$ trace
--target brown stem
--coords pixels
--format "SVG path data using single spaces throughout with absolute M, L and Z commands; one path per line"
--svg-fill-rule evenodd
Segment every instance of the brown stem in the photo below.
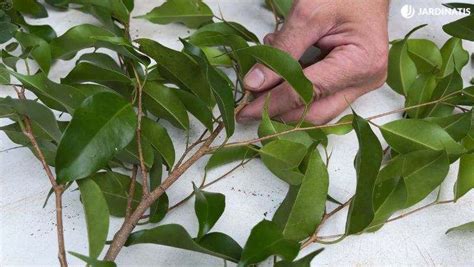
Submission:
M 295 132 L 312 130 L 328 128 L 347 125 L 353 124 L 349 121 L 350 122 L 343 122 L 331 124 L 321 125 L 306 127 L 299 127 L 295 128 L 285 131 L 266 136 L 261 138 L 257 138 L 245 141 L 229 143 L 222 147 L 233 147 L 245 146 L 267 140 L 280 136 Z M 448 95 L 438 100 L 433 101 L 421 104 L 403 108 L 398 109 L 377 115 L 365 118 L 369 121 L 377 119 L 406 111 L 425 106 L 427 106 L 442 102 L 453 95 L 461 93 L 461 90 Z M 217 147 L 214 147 L 210 150 L 214 150 L 221 147 L 221 146 Z
M 175 165 L 175 169 L 179 167 L 185 159 L 188 154 L 198 145 L 201 143 L 206 141 L 206 139 L 204 139 L 204 137 L 207 132 L 207 130 L 205 130 L 198 139 L 197 141 L 187 147 L 186 148 L 182 155 Z
M 127 205 L 125 218 L 129 218 L 132 210 L 132 204 L 134 197 L 136 181 L 137 172 L 138 170 L 136 165 L 133 165 L 132 175 L 131 176 L 131 180 L 129 188 L 129 192 L 127 198 Z
M 147 170 L 144 161 L 142 144 L 141 139 L 141 123 L 143 115 L 143 105 L 142 100 L 143 86 L 141 83 L 140 78 L 135 68 L 136 67 L 132 67 L 137 83 L 138 102 L 137 127 L 136 131 L 138 151 L 140 166 L 141 173 L 143 181 L 142 183 L 143 189 L 143 197 L 147 196 L 149 192 L 148 177 Z
M 123 247 L 128 237 L 148 208 L 172 185 L 180 178 L 182 174 L 188 170 L 192 165 L 207 153 L 211 145 L 223 128 L 223 124 L 221 122 L 204 144 L 186 161 L 178 168 L 172 171 L 172 173 L 165 179 L 163 183 L 143 198 L 136 209 L 129 218 L 125 220 L 120 229 L 115 235 L 104 259 L 111 261 L 115 260 L 122 247 Z
M 63 221 L 62 208 L 62 195 L 64 191 L 64 186 L 57 184 L 56 180 L 49 166 L 46 161 L 43 153 L 39 146 L 37 141 L 33 133 L 30 117 L 24 115 L 23 121 L 24 125 L 23 134 L 28 138 L 32 145 L 49 179 L 54 191 L 55 195 L 56 223 L 57 234 L 58 242 L 58 258 L 61 266 L 64 267 L 68 266 L 65 249 Z M 15 88 L 17 92 L 19 99 L 25 100 L 26 98 L 24 94 L 24 88 L 22 87 L 21 89 Z

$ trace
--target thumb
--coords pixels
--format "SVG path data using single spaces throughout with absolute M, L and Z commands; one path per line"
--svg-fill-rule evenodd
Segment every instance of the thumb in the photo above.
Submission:
M 310 46 L 314 44 L 317 40 L 317 39 L 314 35 L 312 36 L 304 32 L 302 28 L 297 29 L 290 26 L 284 26 L 281 31 L 270 34 L 265 37 L 265 43 L 286 52 L 291 55 L 294 59 L 298 60 Z M 247 74 L 244 79 L 244 84 L 247 89 L 256 92 L 264 91 L 276 85 L 281 79 L 278 75 L 268 68 L 261 64 L 256 64 Z

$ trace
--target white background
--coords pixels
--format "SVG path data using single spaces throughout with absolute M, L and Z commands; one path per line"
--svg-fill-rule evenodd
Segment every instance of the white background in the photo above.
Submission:
M 471 192 L 458 203 L 434 207 L 389 224 L 376 233 L 350 237 L 338 244 L 326 246 L 326 250 L 312 261 L 316 265 L 474 265 L 474 233 L 460 233 L 444 234 L 448 228 L 474 220 L 474 193 Z M 22 148 L 0 153 L 0 266 L 27 265 L 57 266 L 57 242 L 55 228 L 54 201 L 50 201 L 45 209 L 40 208 L 51 186 L 39 163 L 28 149 Z M 225 193 L 227 208 L 213 230 L 227 233 L 243 245 L 253 225 L 265 218 L 270 219 L 286 193 L 287 185 L 271 175 L 260 162 L 254 161 L 207 190 Z M 118 265 L 188 266 L 223 266 L 222 260 L 198 253 L 154 245 L 140 245 L 123 249 L 117 260 Z M 357 149 L 356 136 L 352 133 L 346 136 L 330 138 L 333 155 L 330 165 L 330 194 L 340 201 L 345 201 L 355 192 L 355 174 L 352 162 Z M 403 37 L 408 31 L 419 24 L 428 23 L 429 26 L 415 33 L 414 37 L 433 39 L 440 47 L 448 37 L 441 29 L 442 25 L 458 18 L 449 16 L 436 17 L 422 16 L 406 19 L 399 14 L 403 5 L 409 3 L 417 7 L 441 7 L 441 2 L 436 0 L 424 1 L 392 0 L 389 30 L 391 39 Z M 207 0 L 213 11 L 218 14 L 218 2 L 226 19 L 242 23 L 261 38 L 274 27 L 273 15 L 259 4 L 264 1 L 240 0 Z M 64 212 L 65 234 L 67 250 L 87 254 L 86 228 L 78 193 L 69 190 L 64 196 Z M 132 20 L 131 33 L 134 38 L 138 36 L 155 39 L 167 46 L 179 48 L 178 36 L 185 37 L 191 32 L 182 25 L 156 25 L 140 20 Z M 404 100 L 386 86 L 361 98 L 353 106 L 361 116 L 375 115 L 402 107 Z M 76 11 L 61 13 L 50 11 L 50 18 L 37 20 L 33 23 L 50 23 L 60 35 L 72 25 L 97 22 L 92 18 Z M 175 203 L 192 191 L 191 181 L 200 181 L 206 160 L 202 160 L 169 190 L 170 202 Z M 193 209 L 193 200 L 169 214 L 162 223 L 181 223 L 193 236 L 197 231 L 197 222 Z M 329 221 L 321 232 L 322 236 L 342 233 L 346 216 L 344 210 L 340 216 Z M 72 62 L 61 61 L 53 67 L 50 76 L 54 81 L 64 77 L 72 66 Z M 233 140 L 246 140 L 256 136 L 256 125 L 246 126 L 239 125 Z M 447 182 L 443 186 L 442 199 L 452 199 L 452 188 L 457 171 L 457 163 L 452 166 Z M 133 15 L 141 15 L 163 2 L 138 0 Z M 170 128 L 170 133 L 176 142 L 178 156 L 183 148 L 184 140 L 182 132 Z M 17 146 L 0 132 L 0 151 Z M 209 173 L 208 178 L 212 180 L 233 166 L 225 166 Z M 462 75 L 467 82 L 474 74 L 471 62 Z M 109 239 L 121 223 L 121 219 L 112 219 Z M 0 87 L 0 96 L 13 96 L 13 88 Z M 302 255 L 318 249 L 321 245 L 313 245 L 303 251 Z M 75 258 L 68 256 L 71 265 L 84 265 Z M 198 123 L 194 122 L 192 136 L 198 136 Z M 381 124 L 397 117 L 392 116 L 376 121 Z M 474 43 L 465 43 L 466 49 L 474 51 Z M 433 200 L 436 196 L 432 195 L 419 205 Z M 0 120 L 1 126 L 10 122 Z M 270 261 L 263 265 L 271 265 Z

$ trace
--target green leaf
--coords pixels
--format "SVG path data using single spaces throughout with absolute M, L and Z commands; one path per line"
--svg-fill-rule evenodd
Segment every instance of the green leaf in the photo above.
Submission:
M 0 64 L 0 85 L 5 85 L 10 83 L 10 74 L 3 64 Z
M 283 17 L 286 18 L 288 17 L 290 11 L 293 4 L 293 0 L 266 0 L 267 7 L 268 6 L 270 9 L 272 12 L 274 8 L 278 15 Z
M 181 101 L 184 105 L 187 110 L 195 117 L 211 132 L 213 128 L 213 116 L 212 112 L 208 106 L 200 99 L 196 96 L 191 93 L 184 90 L 174 90 L 175 94 Z
M 198 242 L 200 246 L 214 252 L 218 253 L 222 255 L 226 255 L 229 257 L 238 261 L 240 258 L 242 253 L 242 249 L 240 245 L 234 240 L 230 237 L 225 234 L 218 232 L 212 232 L 214 233 L 209 233 L 200 238 Z
M 214 193 L 202 191 L 193 184 L 194 189 L 195 201 L 195 212 L 199 222 L 199 227 L 198 238 L 199 238 L 208 233 L 212 228 L 220 217 L 224 211 L 225 207 L 225 195 L 218 193 Z
M 217 167 L 236 161 L 243 162 L 244 160 L 256 157 L 258 153 L 256 150 L 258 150 L 258 147 L 254 146 L 252 148 L 245 146 L 238 147 L 220 148 L 214 152 L 206 165 L 205 170 L 208 171 Z
M 292 262 L 286 261 L 279 261 L 275 263 L 274 267 L 310 267 L 313 259 L 324 250 L 324 247 L 313 252 L 298 260 Z
M 155 82 L 147 82 L 144 86 L 143 91 L 144 95 L 143 96 L 144 106 L 154 115 L 158 117 L 163 118 L 167 120 L 177 127 L 183 129 L 189 129 L 189 120 L 187 112 L 185 107 L 175 93 L 176 91 L 163 85 Z
M 100 254 L 105 245 L 108 233 L 109 225 L 109 212 L 106 201 L 98 185 L 91 179 L 83 179 L 78 181 L 77 181 L 80 190 L 82 203 L 83 203 L 89 243 L 89 256 L 96 259 Z
M 411 107 L 416 106 L 430 101 L 434 90 L 437 84 L 436 77 L 432 74 L 421 74 L 414 82 L 410 88 L 407 93 L 407 97 L 405 107 Z M 411 118 L 423 118 L 428 107 L 424 106 L 408 110 L 407 113 Z
M 46 133 L 50 136 L 50 138 L 56 142 L 59 142 L 62 134 L 59 128 L 55 117 L 51 110 L 39 103 L 35 101 L 31 100 L 27 100 L 13 99 L 9 97 L 5 98 L 0 98 L 0 108 L 3 106 L 11 109 L 18 114 L 29 117 L 33 121 Z
M 39 37 L 35 35 L 22 32 L 18 31 L 15 35 L 15 39 L 20 43 L 23 49 L 32 48 L 31 52 L 31 56 L 38 64 L 40 68 L 43 72 L 47 74 L 50 68 L 52 59 L 51 56 L 52 51 L 50 45 L 45 41 Z
M 136 165 L 140 165 L 140 157 L 138 151 L 138 143 L 136 135 L 131 142 L 122 150 L 116 155 L 116 158 L 122 161 L 127 163 Z M 142 151 L 144 162 L 146 168 L 151 168 L 154 160 L 154 151 L 149 141 L 142 137 L 141 141 Z
M 243 250 L 241 259 L 238 266 L 246 266 L 260 262 L 272 255 L 277 255 L 287 261 L 292 261 L 297 255 L 299 251 L 299 244 L 295 241 L 285 239 L 279 227 L 271 221 L 263 220 L 253 228 Z
M 408 42 L 407 42 L 409 35 L 406 35 L 405 39 L 394 42 L 391 47 L 389 53 L 388 75 L 387 80 L 387 84 L 396 92 L 402 95 L 407 95 L 408 90 L 411 86 L 415 80 L 417 76 L 417 70 L 415 62 L 412 59 L 408 51 Z
M 109 12 L 114 18 L 116 18 L 123 23 L 128 23 L 129 21 L 129 11 L 123 1 L 119 0 L 71 0 L 72 3 L 76 3 L 86 5 L 92 5 L 103 8 Z
M 258 134 L 259 138 L 263 138 L 284 132 L 289 131 L 295 128 L 295 127 L 281 123 L 276 121 L 272 121 L 268 113 L 268 100 L 265 104 L 261 122 L 258 129 Z M 290 141 L 301 144 L 308 148 L 313 144 L 313 140 L 308 132 L 298 131 L 282 134 L 266 140 L 262 140 L 262 144 L 266 145 L 272 141 L 277 140 L 285 140 Z
M 7 22 L 0 22 L 0 44 L 6 43 L 8 41 L 12 38 L 13 38 L 18 28 L 17 26 L 11 23 Z
M 125 217 L 127 205 L 127 201 L 129 194 L 129 189 L 131 181 L 130 177 L 116 172 L 109 171 L 107 172 L 103 172 L 97 173 L 89 177 L 97 184 L 100 189 L 107 204 L 110 215 L 117 217 Z M 134 197 L 133 197 L 131 206 L 133 211 L 137 207 L 141 199 L 142 195 L 142 186 L 137 182 L 135 185 Z
M 138 244 L 149 243 L 161 245 L 198 252 L 210 255 L 228 260 L 233 262 L 237 262 L 239 258 L 233 258 L 233 253 L 229 255 L 227 254 L 222 254 L 222 251 L 211 251 L 209 246 L 205 247 L 200 245 L 195 241 L 191 237 L 185 229 L 180 225 L 172 224 L 158 226 L 152 229 L 142 230 L 132 233 L 126 241 L 125 246 L 129 246 Z M 206 235 L 202 238 L 205 239 Z
M 471 128 L 472 121 L 473 115 L 472 111 L 464 113 L 451 115 L 451 116 L 435 118 L 427 118 L 428 121 L 433 122 L 437 124 L 443 128 L 456 142 L 461 141 L 468 133 Z
M 312 235 L 320 223 L 325 210 L 329 181 L 329 176 L 326 167 L 317 150 L 310 152 L 308 159 L 308 163 L 304 177 L 300 186 L 291 186 L 285 199 L 274 215 L 273 221 L 281 227 L 285 238 L 291 240 L 300 241 Z
M 157 223 L 161 221 L 166 215 L 168 211 L 169 205 L 169 200 L 165 191 L 150 207 L 150 214 L 149 221 L 152 223 Z M 161 185 L 162 175 L 163 174 L 162 161 L 161 157 L 155 154 L 155 161 L 150 171 L 150 190 L 152 191 Z
M 338 135 L 340 136 L 345 135 L 349 133 L 353 130 L 352 124 L 348 122 L 352 122 L 354 118 L 354 114 L 350 114 L 343 116 L 340 120 L 336 122 L 334 126 L 326 127 L 321 130 L 327 135 L 333 134 L 334 135 Z M 344 124 L 342 125 L 337 125 L 339 124 Z
M 212 22 L 213 13 L 209 7 L 205 3 L 200 0 L 169 0 L 160 6 L 155 8 L 151 11 L 145 15 L 140 16 L 137 18 L 143 18 L 148 20 L 153 23 L 160 24 L 167 24 L 175 22 L 179 22 L 184 24 L 188 27 L 193 28 L 197 28 L 202 25 L 207 23 Z
M 469 191 L 474 188 L 474 154 L 466 154 L 461 157 L 460 162 L 458 176 L 454 191 L 455 191 L 455 199 L 458 200 L 463 196 Z
M 463 86 L 463 80 L 459 72 L 455 70 L 449 75 L 439 81 L 436 87 L 433 91 L 431 98 L 431 101 L 439 100 L 455 92 L 462 90 Z M 446 115 L 450 115 L 454 109 L 453 105 L 448 105 L 438 102 L 432 105 L 426 106 L 425 111 L 424 111 L 427 117 L 431 116 L 434 117 Z
M 446 233 L 447 234 L 454 231 L 466 231 L 473 232 L 474 230 L 474 222 L 470 222 L 465 224 L 449 229 Z
M 260 149 L 259 152 L 261 158 L 266 167 L 274 174 L 281 179 L 292 185 L 299 185 L 301 182 L 304 176 L 298 169 L 306 154 L 307 148 L 301 144 L 285 140 L 276 140 L 267 144 Z
M 228 54 L 227 54 L 222 50 L 218 48 L 210 47 L 201 47 L 201 48 L 207 59 L 212 66 L 221 67 L 232 67 L 232 60 Z
M 455 160 L 460 154 L 464 153 L 464 149 L 460 144 L 456 143 L 450 135 L 438 125 L 434 123 L 426 121 L 413 119 L 402 119 L 385 124 L 380 128 L 383 135 L 388 144 L 396 151 L 403 154 L 419 150 L 433 150 L 437 151 L 446 150 L 451 160 Z
M 103 92 L 92 96 L 86 99 L 76 111 L 69 126 L 66 130 L 59 145 L 56 161 L 56 168 L 57 178 L 60 183 L 83 178 L 88 176 L 106 165 L 108 161 L 112 159 L 116 153 L 126 147 L 132 140 L 134 136 L 137 122 L 135 114 L 130 104 L 116 94 Z
M 227 77 L 219 72 L 215 68 L 211 66 L 202 50 L 198 47 L 181 39 L 184 46 L 184 50 L 198 62 L 203 70 L 208 81 L 212 92 L 215 98 L 225 126 L 226 134 L 228 138 L 232 136 L 235 130 L 234 105 L 233 86 Z
M 140 51 L 148 55 L 157 62 L 157 68 L 162 76 L 167 80 L 175 84 L 182 89 L 192 92 L 209 105 L 211 102 L 211 92 L 205 76 L 198 64 L 194 60 L 184 53 L 170 49 L 154 41 L 147 39 L 139 39 L 136 41 L 140 46 Z
M 313 85 L 305 76 L 299 63 L 288 54 L 278 49 L 268 46 L 262 45 L 258 45 L 236 51 L 238 55 L 248 55 L 253 57 L 260 63 L 270 68 L 288 82 L 299 95 L 304 103 L 307 104 L 311 103 L 313 99 Z
M 39 18 L 44 18 L 48 17 L 48 14 L 45 8 L 39 3 L 35 0 L 12 0 L 13 8 L 14 9 L 24 14 L 31 15 L 34 17 Z
M 118 266 L 113 262 L 109 261 L 100 261 L 94 258 L 88 257 L 75 252 L 69 251 L 68 252 L 68 253 L 82 260 L 87 263 L 88 266 L 97 267 L 114 267 Z
M 24 18 L 20 13 L 16 12 L 10 12 L 9 14 L 13 23 L 20 26 L 29 33 L 37 36 L 49 43 L 52 39 L 57 38 L 56 33 L 53 28 L 49 25 L 32 25 L 26 22 Z
M 418 73 L 431 73 L 440 69 L 443 62 L 440 50 L 437 45 L 433 42 L 429 40 L 425 39 L 408 39 L 407 42 L 408 48 L 408 52 L 411 58 L 415 64 L 418 71 Z
M 458 38 L 467 40 L 474 41 L 474 16 L 468 16 L 455 21 L 450 23 L 443 26 L 443 30 L 450 35 Z M 471 7 L 471 13 L 473 9 Z
M 167 131 L 164 127 L 148 118 L 144 117 L 143 116 L 142 121 L 141 129 L 143 137 L 158 151 L 165 161 L 169 169 L 173 167 L 175 159 L 175 152 L 174 148 L 173 143 Z
M 6 50 L 2 50 L 0 56 L 2 60 L 3 63 L 10 68 L 16 71 L 16 68 L 17 62 L 21 59 L 18 57 L 8 53 Z
M 23 75 L 12 71 L 9 72 L 22 83 L 27 89 L 31 91 L 44 103 L 51 108 L 56 110 L 63 111 L 73 114 L 74 110 L 88 97 L 98 92 L 98 90 L 82 90 L 78 88 L 63 84 L 60 84 L 50 81 L 44 73 L 40 73 L 30 76 Z
M 101 83 L 106 82 L 119 82 L 123 83 L 130 84 L 131 82 L 130 78 L 123 72 L 114 60 L 109 56 L 105 54 L 99 53 L 92 54 L 87 54 L 83 55 L 78 59 L 77 64 L 72 70 L 66 77 L 62 79 L 62 82 L 72 84 L 70 83 L 93 82 Z
M 223 22 L 212 23 L 205 25 L 201 27 L 196 31 L 193 34 L 190 38 L 192 39 L 194 35 L 195 36 L 203 32 L 216 32 L 220 33 L 224 35 L 236 35 L 241 37 L 247 41 L 259 44 L 259 40 L 257 36 L 245 28 L 245 27 L 238 23 L 234 22 L 222 21 Z
M 359 146 L 359 150 L 355 159 L 355 167 L 357 175 L 357 183 L 356 192 L 350 204 L 346 225 L 346 234 L 356 234 L 362 231 L 370 224 L 374 217 L 374 214 L 372 198 L 376 180 L 382 162 L 383 154 L 381 145 L 377 137 L 373 132 L 368 122 L 354 113 L 353 127 L 357 135 Z
M 410 207 L 422 200 L 426 197 L 441 184 L 447 175 L 449 170 L 449 162 L 446 153 L 442 152 L 426 150 L 421 150 L 398 156 L 391 161 L 380 171 L 376 184 L 374 192 L 374 203 L 375 217 L 371 225 L 373 227 L 370 231 L 380 228 L 385 221 L 396 211 Z
M 441 49 L 441 53 L 443 58 L 443 64 L 440 75 L 441 77 L 445 77 L 449 75 L 456 70 L 461 73 L 463 67 L 468 63 L 469 59 L 469 53 L 464 49 L 462 44 L 462 40 L 457 38 L 450 38 Z

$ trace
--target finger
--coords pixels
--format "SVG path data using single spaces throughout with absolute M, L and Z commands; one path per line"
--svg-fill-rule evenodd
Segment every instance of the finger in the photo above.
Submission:
M 326 124 L 347 109 L 349 105 L 359 97 L 365 93 L 365 91 L 358 88 L 352 88 L 344 90 L 335 93 L 327 97 L 321 99 L 312 103 L 304 120 L 312 123 L 316 125 Z M 288 112 L 278 117 L 281 121 L 289 123 L 289 122 L 293 122 L 300 121 L 304 111 L 304 107 L 299 108 Z
M 281 31 L 268 35 L 265 42 L 272 46 L 288 53 L 295 59 L 299 59 L 307 49 L 319 39 L 322 33 L 318 30 L 311 29 L 311 34 L 309 34 L 305 27 L 293 27 L 290 22 L 284 26 Z M 245 87 L 249 90 L 254 91 L 264 91 L 274 86 L 281 81 L 281 77 L 268 68 L 261 64 L 256 64 L 248 73 L 245 77 L 244 80 Z M 318 28 L 317 25 L 313 28 Z
M 258 96 L 254 101 L 249 104 L 239 113 L 237 118 L 240 123 L 244 123 L 259 119 L 262 117 L 262 113 L 266 102 L 268 97 L 268 112 L 270 117 L 276 116 L 297 108 L 303 105 L 303 103 L 300 97 L 287 83 L 283 83 L 271 90 Z

